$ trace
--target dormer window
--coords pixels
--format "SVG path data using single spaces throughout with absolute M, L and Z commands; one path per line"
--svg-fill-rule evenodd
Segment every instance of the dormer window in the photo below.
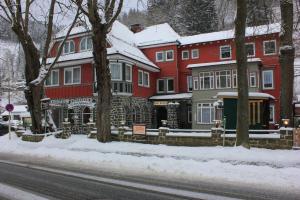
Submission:
M 71 41 L 66 41 L 64 45 L 63 51 L 63 55 L 64 54 L 74 53 L 75 51 L 75 46 L 74 41 L 70 40 Z
M 90 37 L 83 37 L 80 42 L 80 51 L 84 51 L 91 50 L 92 48 L 92 38 Z

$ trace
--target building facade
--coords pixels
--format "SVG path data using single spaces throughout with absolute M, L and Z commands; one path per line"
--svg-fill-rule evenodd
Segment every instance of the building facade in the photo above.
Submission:
M 108 56 L 112 82 L 112 102 L 111 121 L 113 126 L 119 126 L 122 120 L 129 126 L 135 123 L 142 123 L 152 128 L 156 128 L 162 125 L 162 120 L 166 120 L 169 127 L 174 128 L 208 128 L 212 126 L 215 119 L 223 118 L 228 102 L 234 102 L 237 85 L 237 79 L 233 30 L 182 37 L 177 34 L 168 24 L 160 24 L 143 29 L 136 25 L 131 30 L 116 20 L 108 37 Z M 68 119 L 72 122 L 75 132 L 84 132 L 85 124 L 95 117 L 96 96 L 98 95 L 93 64 L 91 35 L 84 25 L 78 24 L 72 31 L 70 36 L 64 47 L 63 52 L 56 65 L 49 75 L 45 83 L 45 95 L 50 98 L 55 121 L 59 127 L 61 122 Z M 280 71 L 278 56 L 279 24 L 251 28 L 247 28 L 247 40 L 249 87 L 252 104 L 250 106 L 254 113 L 252 117 L 254 128 L 268 128 L 269 121 L 275 122 L 279 120 L 279 111 Z M 52 47 L 48 61 L 49 65 L 53 60 L 59 45 L 67 31 L 63 30 L 56 35 L 52 43 Z M 231 120 L 233 116 L 228 116 Z

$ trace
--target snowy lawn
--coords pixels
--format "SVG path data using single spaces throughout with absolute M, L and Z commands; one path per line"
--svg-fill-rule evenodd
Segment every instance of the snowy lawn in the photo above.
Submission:
M 272 150 L 253 148 L 250 150 L 238 147 L 181 147 L 161 145 L 155 145 L 131 143 L 122 142 L 100 143 L 93 139 L 88 139 L 83 135 L 72 135 L 68 140 L 57 139 L 52 136 L 45 138 L 42 142 L 38 143 L 23 142 L 13 134 L 12 140 L 8 140 L 8 135 L 0 137 L 0 152 L 21 155 L 26 155 L 35 156 L 41 158 L 52 158 L 61 161 L 66 161 L 80 165 L 90 166 L 95 168 L 128 172 L 187 179 L 188 180 L 212 179 L 229 181 L 261 184 L 265 186 L 277 187 L 294 190 L 300 188 L 300 151 L 292 150 Z

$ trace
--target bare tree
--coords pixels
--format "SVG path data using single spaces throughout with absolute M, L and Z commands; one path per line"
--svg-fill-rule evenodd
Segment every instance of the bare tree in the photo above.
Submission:
M 35 133 L 42 133 L 42 126 L 41 122 L 42 118 L 41 111 L 41 101 L 40 101 L 43 97 L 43 79 L 47 76 L 48 72 L 46 69 L 48 53 L 50 45 L 52 34 L 53 24 L 53 20 L 55 12 L 56 0 L 51 0 L 49 8 L 46 13 L 47 13 L 47 17 L 46 24 L 47 27 L 45 44 L 43 46 L 42 54 L 42 58 L 40 62 L 40 53 L 30 34 L 29 25 L 31 19 L 35 19 L 34 14 L 35 13 L 31 13 L 31 9 L 35 2 L 35 0 L 28 0 L 24 1 L 18 0 L 0 0 L 0 17 L 7 22 L 11 24 L 11 28 L 16 35 L 22 46 L 24 52 L 25 58 L 25 77 L 26 81 L 25 96 L 30 114 L 32 119 L 32 131 Z M 78 10 L 76 16 L 74 19 L 73 24 L 68 31 L 64 41 L 61 44 L 59 48 L 59 52 L 61 52 L 65 41 L 74 25 L 77 17 L 78 17 L 79 12 Z M 56 62 L 60 54 L 58 54 L 55 60 Z M 39 77 L 42 77 L 38 79 L 40 81 L 35 80 Z M 33 84 L 30 82 L 34 81 Z
M 91 25 L 93 48 L 94 66 L 96 70 L 96 73 L 98 96 L 96 117 L 97 119 L 96 123 L 97 129 L 97 140 L 101 142 L 105 142 L 110 141 L 111 125 L 110 119 L 111 105 L 111 78 L 109 66 L 109 62 L 107 58 L 107 35 L 111 30 L 113 24 L 119 15 L 121 11 L 123 3 L 123 0 L 119 0 L 118 4 L 115 0 L 105 0 L 104 3 L 99 2 L 96 0 L 74 0 L 78 7 L 88 18 Z
M 245 45 L 245 35 L 247 12 L 247 7 L 246 0 L 237 0 L 237 13 L 235 21 L 235 35 L 236 55 L 237 63 L 238 85 L 238 90 L 237 113 L 237 129 L 236 146 L 242 146 L 250 149 L 249 140 L 249 113 L 248 108 L 249 104 L 248 97 L 248 89 L 247 66 L 247 59 Z
M 280 103 L 281 119 L 284 118 L 288 119 L 293 120 L 293 109 L 292 105 L 293 101 L 293 95 L 294 73 L 294 60 L 295 50 L 293 44 L 293 0 L 280 0 L 281 20 L 280 46 L 279 58 L 281 69 L 281 82 Z

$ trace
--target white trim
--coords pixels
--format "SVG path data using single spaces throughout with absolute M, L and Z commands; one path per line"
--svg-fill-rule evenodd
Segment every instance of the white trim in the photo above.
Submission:
M 193 90 L 199 90 L 199 77 L 193 77 Z M 195 83 L 196 81 L 197 83 L 198 84 Z
M 215 71 L 215 86 L 216 84 L 215 88 L 218 89 L 227 89 L 232 87 L 232 70 L 222 70 L 220 71 Z M 225 87 L 221 87 L 221 80 L 220 75 L 221 77 L 221 72 L 226 72 L 225 77 L 226 77 L 225 82 L 226 80 L 226 85 Z M 227 77 L 231 77 L 230 78 L 229 84 L 231 85 L 227 85 L 228 81 L 227 83 Z M 227 72 L 231 73 L 228 76 Z M 217 76 L 217 73 L 219 73 L 219 76 Z M 218 83 L 219 80 L 219 86 L 218 86 L 217 82 Z M 222 76 L 224 76 L 223 74 Z
M 245 43 L 245 48 L 247 44 L 248 45 L 252 45 L 253 47 L 253 49 L 254 55 L 247 55 L 248 59 L 249 57 L 252 58 L 250 57 L 255 57 L 256 55 L 255 43 L 253 42 L 248 42 L 250 43 Z M 247 54 L 247 51 L 246 52 Z
M 132 82 L 132 65 L 126 64 L 125 65 L 125 82 Z M 127 72 L 126 68 L 127 69 L 128 66 L 130 69 L 130 80 L 127 80 L 126 78 Z
M 199 124 L 213 124 L 213 120 L 215 120 L 211 118 L 213 117 L 211 114 L 213 109 L 214 117 L 215 119 L 215 109 L 212 103 L 197 103 L 196 112 L 196 123 Z M 205 108 L 209 108 L 210 110 L 210 122 L 208 123 L 203 123 L 202 120 L 202 113 L 203 113 L 202 109 L 204 104 L 209 104 L 209 106 L 205 106 Z M 199 116 L 198 114 L 198 110 L 201 109 L 201 117 L 200 115 L 201 119 L 199 121 L 198 117 Z M 200 105 L 202 106 L 199 106 Z
M 211 90 L 215 88 L 215 76 L 214 72 L 210 71 L 205 71 L 207 72 L 200 72 L 199 75 L 199 83 L 200 85 L 199 90 Z M 205 77 L 209 77 L 210 81 L 209 79 L 209 83 L 210 87 L 209 88 L 205 88 L 204 85 L 204 81 Z M 209 75 L 207 76 L 204 75 L 207 73 L 209 73 Z M 200 75 L 202 74 L 203 76 Z
M 144 87 L 145 87 L 149 88 L 150 86 L 150 73 L 145 71 L 143 71 L 143 83 Z M 144 79 L 144 75 L 147 74 L 148 75 L 147 79 L 148 81 L 148 85 L 145 85 Z
M 79 47 L 79 52 L 89 51 L 93 49 L 93 48 L 92 46 L 89 50 L 88 47 L 88 40 L 89 38 L 92 39 L 91 36 L 84 36 L 86 37 L 82 37 L 80 40 Z M 81 45 L 83 41 L 84 39 L 86 42 L 86 44 L 85 44 L 87 48 L 85 49 L 81 49 Z
M 192 49 L 191 52 L 191 58 L 194 59 L 200 58 L 199 57 L 199 49 Z M 193 52 L 194 52 L 197 51 L 197 57 L 195 57 L 193 56 Z
M 156 62 L 163 62 L 164 60 L 164 52 L 162 51 L 158 51 L 160 52 L 156 52 Z M 162 58 L 160 61 L 158 58 L 158 54 L 162 53 L 160 54 L 162 54 Z
M 192 92 L 193 90 L 193 77 L 190 75 L 188 75 L 187 78 L 187 90 L 188 92 Z M 191 89 L 192 88 L 190 91 L 189 84 L 189 78 L 191 78 L 192 85 Z
M 273 120 L 271 122 L 271 120 L 268 122 L 275 123 L 275 105 L 274 104 L 270 104 L 270 108 L 272 107 L 273 111 L 272 115 L 273 117 L 272 116 Z M 271 110 L 272 109 L 270 109 L 270 110 Z M 270 114 L 271 114 L 271 113 L 270 112 Z
M 222 45 L 224 46 L 220 46 L 219 49 L 220 57 L 219 55 L 220 59 L 221 60 L 231 59 L 232 57 L 232 50 L 231 45 Z M 230 49 L 230 57 L 222 58 L 222 48 L 224 47 L 229 47 Z
M 66 41 L 63 47 L 63 50 L 62 55 L 67 55 L 68 54 L 75 53 L 76 49 L 75 42 L 73 40 L 69 40 L 67 41 Z M 74 45 L 74 51 L 71 51 L 70 44 L 71 43 L 75 44 Z M 65 45 L 68 45 L 69 47 L 69 52 L 65 52 Z
M 111 69 L 110 69 L 112 64 L 116 64 L 119 65 L 120 75 L 120 79 L 113 79 L 111 75 L 111 80 L 114 81 L 123 81 L 123 75 L 122 64 L 124 63 L 120 63 L 113 62 L 109 63 L 110 74 L 111 73 Z
M 262 86 L 264 90 L 273 89 L 274 89 L 274 71 L 272 70 L 263 70 L 262 73 Z M 266 72 L 271 72 L 272 74 L 272 87 L 265 87 L 265 83 L 263 82 L 265 82 L 264 75 Z
M 60 76 L 59 69 L 54 69 L 50 71 L 49 77 L 51 78 L 50 81 L 51 82 L 50 85 L 46 85 L 46 79 L 45 81 L 45 85 L 44 83 L 45 87 L 48 87 L 59 86 L 60 80 Z M 53 84 L 53 72 L 57 72 L 58 74 L 58 83 L 57 84 Z
M 174 61 L 174 56 L 175 58 L 174 54 L 174 50 L 169 50 L 165 51 L 165 61 Z M 172 57 L 173 58 L 169 59 L 167 57 L 168 52 L 172 52 Z
M 186 68 L 193 68 L 204 67 L 208 66 L 223 65 L 236 64 L 236 60 L 225 60 L 227 61 L 212 62 L 204 63 L 188 64 Z M 259 58 L 249 58 L 248 57 L 247 62 L 261 62 L 261 59 Z
M 276 55 L 277 49 L 277 47 L 276 40 L 265 40 L 267 41 L 263 41 L 263 54 L 267 56 L 270 55 Z M 267 43 L 268 42 L 274 42 L 275 44 L 275 52 L 273 53 L 266 54 L 265 51 L 265 43 Z
M 164 93 L 165 91 L 165 79 L 157 79 L 157 93 Z M 163 87 L 164 86 L 163 91 L 159 91 L 159 81 L 163 81 L 163 85 L 164 83 Z
M 81 66 L 73 66 L 75 67 L 70 67 L 64 68 L 64 85 L 76 85 L 81 84 Z M 71 69 L 72 70 L 71 83 L 66 83 L 66 77 L 65 79 L 66 71 Z M 75 68 L 79 68 L 79 81 L 78 83 L 74 83 L 74 79 L 73 81 L 74 78 L 73 75 L 74 77 L 74 69 L 77 69 Z
M 257 72 L 250 72 L 249 75 L 249 87 L 253 88 L 257 87 Z M 251 79 L 253 76 L 255 79 L 254 85 L 250 84 L 252 83 Z M 254 76 L 253 75 L 254 73 Z
M 143 81 L 144 77 L 143 74 L 143 70 L 138 70 L 138 82 L 138 86 L 143 86 L 144 82 L 144 79 Z M 139 75 L 141 73 L 141 78 L 142 82 L 140 84 L 140 80 L 139 82 L 140 78 L 139 80 L 140 76 Z
M 189 58 L 189 50 L 183 50 L 182 53 L 182 60 L 188 60 Z M 184 53 L 187 53 L 187 58 L 185 58 L 183 57 Z
M 173 93 L 175 90 L 174 78 L 169 78 L 165 79 L 167 80 L 167 93 Z M 173 80 L 173 90 L 170 90 L 169 92 L 169 80 Z
M 166 42 L 168 43 L 154 44 L 144 45 L 140 44 L 136 45 L 139 47 L 137 48 L 144 49 L 156 47 L 161 47 L 166 46 L 177 45 L 180 43 L 176 42 Z
M 238 69 L 232 69 L 231 74 L 232 84 L 232 88 L 237 88 L 238 83 L 237 70 Z M 236 79 L 236 83 L 234 80 L 234 73 L 232 72 L 235 72 Z

